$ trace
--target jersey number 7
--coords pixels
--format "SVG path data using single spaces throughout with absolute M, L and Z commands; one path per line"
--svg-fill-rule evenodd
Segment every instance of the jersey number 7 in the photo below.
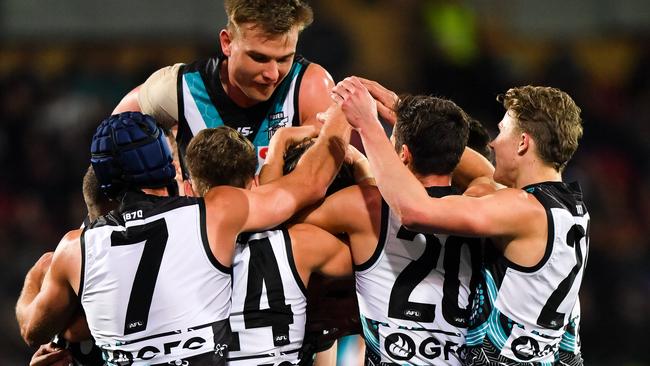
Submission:
M 138 267 L 135 274 L 127 308 L 124 326 L 124 335 L 140 332 L 146 329 L 148 317 L 157 278 L 168 237 L 168 230 L 164 219 L 160 219 L 147 224 L 130 228 L 123 232 L 113 232 L 111 236 L 111 246 L 133 245 L 140 244 L 144 246 Z

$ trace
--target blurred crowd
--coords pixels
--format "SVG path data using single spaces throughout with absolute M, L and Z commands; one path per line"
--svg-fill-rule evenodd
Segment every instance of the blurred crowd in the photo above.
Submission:
M 580 180 L 592 218 L 590 253 L 581 293 L 583 354 L 587 365 L 650 365 L 650 357 L 643 347 L 645 332 L 650 326 L 650 158 L 650 37 L 620 33 L 586 39 L 540 40 L 510 33 L 462 7 L 431 2 L 356 2 L 332 1 L 333 5 L 313 4 L 317 21 L 302 35 L 299 52 L 326 67 L 337 81 L 351 73 L 374 79 L 399 92 L 432 94 L 451 98 L 494 133 L 503 112 L 495 97 L 510 87 L 528 84 L 556 86 L 569 93 L 582 108 L 585 132 L 579 148 L 565 173 L 565 181 Z M 157 68 L 177 62 L 188 62 L 216 51 L 216 26 L 214 40 L 196 40 L 181 47 L 167 44 L 105 42 L 101 44 L 10 44 L 0 50 L 0 158 L 3 173 L 0 182 L 0 265 L 3 269 L 0 299 L 0 323 L 7 330 L 0 335 L 0 359 L 3 365 L 25 365 L 31 352 L 20 339 L 13 308 L 28 269 L 45 250 L 53 250 L 64 232 L 79 225 L 85 214 L 81 191 L 81 178 L 89 162 L 89 142 L 96 125 L 108 115 L 123 95 Z

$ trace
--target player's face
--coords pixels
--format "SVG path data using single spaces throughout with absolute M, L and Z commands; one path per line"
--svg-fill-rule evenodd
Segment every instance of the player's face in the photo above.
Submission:
M 495 162 L 495 167 L 494 180 L 509 187 L 514 186 L 516 175 L 516 164 L 518 156 L 518 149 L 520 132 L 516 127 L 516 121 L 507 110 L 505 115 L 498 125 L 499 133 L 495 139 L 490 143 L 490 147 L 494 150 Z
M 229 31 L 231 37 L 224 47 L 224 53 L 228 58 L 228 76 L 230 81 L 243 95 L 250 105 L 268 100 L 289 71 L 292 65 L 298 39 L 298 28 L 294 28 L 286 34 L 278 35 L 268 35 L 252 24 L 242 24 L 238 31 Z

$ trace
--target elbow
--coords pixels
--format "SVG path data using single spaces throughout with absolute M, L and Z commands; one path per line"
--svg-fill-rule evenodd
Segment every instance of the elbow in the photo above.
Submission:
M 28 327 L 25 326 L 20 329 L 21 336 L 27 345 L 33 348 L 35 348 L 47 342 L 47 340 L 44 340 L 40 337 Z
M 418 210 L 408 206 L 404 207 L 400 207 L 399 209 L 395 210 L 399 219 L 403 226 L 410 230 L 415 230 L 422 227 L 425 223 L 426 224 L 424 215 L 421 214 Z

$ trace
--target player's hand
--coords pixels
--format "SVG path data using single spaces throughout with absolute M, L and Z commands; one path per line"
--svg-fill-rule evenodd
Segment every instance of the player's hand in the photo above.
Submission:
M 275 149 L 279 149 L 283 153 L 291 145 L 302 141 L 308 138 L 313 138 L 317 136 L 319 132 L 319 128 L 313 125 L 302 125 L 304 126 L 292 127 L 284 127 L 277 130 L 270 141 L 269 146 Z
M 349 123 L 352 127 L 357 129 L 365 127 L 372 123 L 379 123 L 377 116 L 377 103 L 368 90 L 357 77 L 348 77 L 336 85 L 332 90 L 331 94 L 334 101 L 339 104 Z
M 361 82 L 368 90 L 373 97 L 377 102 L 377 109 L 380 116 L 387 122 L 393 125 L 396 123 L 395 107 L 399 101 L 398 95 L 393 91 L 386 88 L 377 82 L 360 77 L 358 78 Z
M 35 352 L 30 361 L 29 366 L 68 366 L 72 364 L 73 360 L 72 356 L 68 350 L 64 349 L 58 348 L 49 343 L 40 346 L 38 350 Z

